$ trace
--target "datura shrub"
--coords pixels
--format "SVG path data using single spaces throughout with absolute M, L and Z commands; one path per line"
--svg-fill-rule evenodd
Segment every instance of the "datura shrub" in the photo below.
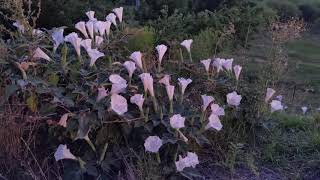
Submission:
M 74 27 L 63 27 L 50 30 L 34 29 L 25 29 L 24 25 L 18 21 L 13 24 L 18 29 L 14 37 L 3 44 L 8 54 L 1 58 L 1 87 L 5 87 L 2 105 L 14 98 L 26 103 L 30 111 L 47 119 L 49 140 L 52 144 L 48 148 L 63 168 L 63 174 L 66 179 L 97 178 L 107 179 L 115 176 L 126 167 L 128 161 L 139 163 L 147 153 L 162 170 L 158 172 L 164 177 L 176 177 L 183 176 L 191 179 L 200 176 L 196 169 L 201 160 L 201 149 L 209 146 L 213 143 L 227 143 L 238 136 L 237 132 L 246 133 L 246 114 L 241 102 L 247 102 L 248 98 L 242 95 L 242 66 L 235 65 L 234 59 L 210 58 L 194 63 L 192 56 L 192 39 L 185 40 L 176 47 L 172 47 L 162 44 L 152 48 L 153 52 L 149 54 L 138 51 L 132 52 L 128 51 L 128 35 L 124 29 L 128 28 L 123 21 L 123 7 L 116 8 L 103 19 L 96 19 L 94 11 L 86 12 L 87 20 L 76 23 Z M 265 103 L 271 103 L 271 112 L 279 111 L 284 108 L 281 101 L 273 99 L 275 91 L 269 90 Z M 178 60 L 168 58 L 171 52 L 178 52 Z M 229 139 L 224 139 L 219 134 L 229 135 Z M 213 141 L 216 136 L 223 141 Z M 72 33 L 67 34 L 65 28 Z

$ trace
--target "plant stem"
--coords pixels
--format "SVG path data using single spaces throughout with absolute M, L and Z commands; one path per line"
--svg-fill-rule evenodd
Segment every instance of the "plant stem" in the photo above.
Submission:
M 170 114 L 174 113 L 173 112 L 173 102 L 174 101 L 170 100 Z
M 189 53 L 189 58 L 191 63 L 193 63 L 192 55 L 191 54 L 191 50 Z
M 156 153 L 157 162 L 160 164 L 161 162 L 161 160 L 159 152 Z
M 158 112 L 158 107 L 157 100 L 155 96 L 152 97 L 153 104 L 154 108 L 153 106 L 155 112 Z

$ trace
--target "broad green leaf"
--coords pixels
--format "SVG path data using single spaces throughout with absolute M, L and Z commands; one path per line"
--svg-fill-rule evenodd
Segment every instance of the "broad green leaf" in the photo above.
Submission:
M 28 107 L 32 112 L 36 112 L 37 110 L 37 106 L 38 102 L 36 94 L 32 93 L 30 97 L 27 99 L 27 103 Z

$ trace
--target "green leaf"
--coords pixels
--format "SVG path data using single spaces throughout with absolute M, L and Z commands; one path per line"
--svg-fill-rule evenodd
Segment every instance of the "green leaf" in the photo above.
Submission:
M 27 99 L 27 103 L 28 107 L 32 112 L 36 112 L 37 110 L 37 106 L 38 102 L 36 94 L 32 93 L 30 97 Z
M 8 98 L 16 92 L 19 88 L 19 86 L 12 84 L 13 85 L 6 86 L 5 90 L 5 94 L 4 98 L 1 98 L 0 103 L 0 104 L 4 104 L 8 99 Z
M 57 86 L 57 85 L 59 81 L 59 76 L 56 74 L 51 74 L 48 79 L 48 82 L 50 85 Z

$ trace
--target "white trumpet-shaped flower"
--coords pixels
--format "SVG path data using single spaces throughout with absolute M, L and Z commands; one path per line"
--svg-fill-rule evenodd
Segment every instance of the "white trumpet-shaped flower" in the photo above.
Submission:
M 95 36 L 95 43 L 96 47 L 100 47 L 104 40 L 104 38 L 100 36 Z
M 96 60 L 104 56 L 104 53 L 101 52 L 96 49 L 90 49 L 89 51 L 88 49 L 88 54 L 90 58 L 90 67 L 91 67 L 95 64 Z
M 130 98 L 130 102 L 137 105 L 138 106 L 140 111 L 143 111 L 143 104 L 145 99 L 144 98 L 142 94 L 136 94 Z
M 181 90 L 181 92 L 182 96 L 183 96 L 187 87 L 192 81 L 191 79 L 179 78 L 178 79 Z
M 198 157 L 195 153 L 189 152 L 188 152 L 186 157 L 184 159 L 180 154 L 179 156 L 179 160 L 175 162 L 176 167 L 177 171 L 181 172 L 182 170 L 183 172 L 184 168 L 191 167 L 195 168 L 199 163 L 199 161 Z
M 94 17 L 95 15 L 95 11 L 89 11 L 85 13 L 89 19 L 89 21 L 95 21 L 98 20 Z
M 130 78 L 132 78 L 133 74 L 136 69 L 136 66 L 134 62 L 130 61 L 127 61 L 123 63 L 124 66 L 127 70 Z
M 137 52 L 133 52 L 130 56 L 130 60 L 131 58 L 141 70 L 143 70 L 142 57 L 142 53 L 139 51 L 135 51 Z
M 209 129 L 212 128 L 218 130 L 216 131 L 220 131 L 222 129 L 223 125 L 222 125 L 220 120 L 218 116 L 214 114 L 211 114 L 209 117 L 209 122 L 206 126 L 205 129 Z
M 59 46 L 61 44 L 64 42 L 64 35 L 63 37 L 64 29 L 62 28 L 58 28 L 60 29 L 54 29 L 52 34 L 51 36 L 54 42 L 54 51 L 56 51 L 56 50 Z
M 123 14 L 123 7 L 118 7 L 120 8 L 116 8 L 112 10 L 116 15 L 119 20 L 120 24 L 122 22 Z
M 55 160 L 57 161 L 65 159 L 70 159 L 75 160 L 77 159 L 70 151 L 67 147 L 68 146 L 60 144 L 57 149 L 55 153 L 54 154 Z
M 237 80 L 239 80 L 240 75 L 242 68 L 240 65 L 236 65 L 233 67 L 236 79 Z
M 184 46 L 189 53 L 191 52 L 191 46 L 193 42 L 193 40 L 191 39 L 187 39 L 189 40 L 184 40 L 180 45 Z
M 116 18 L 117 16 L 113 13 L 111 13 L 106 16 L 106 20 L 109 21 L 116 26 L 117 26 Z
M 224 63 L 223 62 L 223 67 L 228 71 L 232 71 L 233 58 L 232 60 L 232 58 L 230 59 L 226 59 Z
M 88 52 L 88 49 L 89 51 L 92 47 L 92 40 L 90 39 L 85 39 L 81 41 L 80 45 Z
M 175 86 L 169 85 L 167 85 L 166 87 L 166 91 L 169 99 L 171 102 L 173 99 Z
M 92 40 L 93 38 L 94 40 L 94 22 L 93 21 L 89 21 L 87 22 L 86 23 L 86 27 L 89 34 Z
M 111 99 L 111 109 L 119 115 L 122 115 L 128 111 L 128 108 L 127 101 L 123 96 L 116 94 L 112 94 Z
M 96 99 L 97 103 L 98 102 L 109 95 L 108 90 L 107 90 L 103 87 L 99 88 L 98 89 L 98 95 Z
M 79 22 L 75 25 L 75 28 L 79 30 L 85 37 L 87 40 L 89 38 L 88 33 L 87 35 L 86 24 L 84 21 L 81 21 Z
M 106 32 L 107 24 L 107 22 L 103 21 L 98 21 L 94 23 L 94 28 L 96 32 L 99 32 L 100 36 L 104 36 Z
M 179 114 L 177 114 L 173 115 L 170 119 L 170 123 L 171 127 L 175 129 L 179 129 L 185 127 L 185 117 L 183 117 Z
M 112 84 L 111 93 L 112 94 L 116 94 L 123 93 L 127 87 L 129 85 L 125 84 Z
M 17 21 L 12 24 L 12 25 L 16 27 L 17 28 L 19 32 L 23 34 L 25 32 L 25 28 L 23 24 L 19 21 Z
M 284 108 L 281 102 L 281 101 L 276 100 L 272 100 L 271 104 L 270 102 L 271 108 L 271 113 L 275 112 L 276 111 L 283 110 Z
M 302 107 L 301 108 L 301 109 L 304 115 L 305 113 L 306 115 L 307 110 L 308 112 L 308 107 L 304 106 Z
M 142 73 L 144 74 L 140 74 L 139 76 L 143 83 L 144 87 L 144 91 L 146 92 L 148 91 L 152 97 L 156 96 L 154 95 L 153 80 L 152 75 L 151 77 L 150 73 Z
M 227 102 L 229 105 L 236 106 L 236 107 L 240 105 L 240 102 L 242 98 L 241 95 L 238 95 L 237 92 L 233 91 L 232 93 L 227 94 Z
M 72 33 L 68 34 L 70 35 L 65 36 L 65 41 L 71 43 L 74 47 L 78 56 L 82 55 L 81 54 L 81 50 L 80 47 L 82 39 L 78 37 L 78 34 L 74 32 Z
M 71 113 L 66 113 L 62 115 L 58 123 L 58 125 L 59 125 L 66 128 L 67 126 L 67 122 L 68 118 Z
M 275 90 L 271 88 L 267 88 L 267 90 L 265 100 L 266 103 L 270 100 L 275 93 L 276 91 Z
M 210 69 L 211 59 L 207 59 L 205 60 L 201 60 L 201 62 L 204 66 L 207 73 L 208 73 Z
M 211 108 L 212 114 L 219 116 L 224 116 L 225 114 L 225 113 L 224 109 L 217 104 L 213 103 L 212 105 L 211 103 Z
M 161 79 L 159 81 L 160 84 L 164 84 L 166 86 L 170 85 L 170 78 L 171 80 L 170 75 L 163 75 L 165 76 Z
M 119 75 L 117 74 L 113 74 L 109 76 L 109 81 L 113 83 L 114 84 L 125 84 L 128 82 L 126 80 Z
M 40 58 L 44 59 L 48 61 L 51 61 L 51 58 L 44 52 L 39 48 L 38 48 L 34 51 L 33 56 L 33 58 L 39 58 L 40 60 Z
M 216 69 L 218 73 L 222 70 L 223 70 L 223 66 L 225 62 L 225 59 L 217 58 L 215 58 L 214 62 L 213 60 L 213 65 Z
M 214 98 L 212 96 L 202 95 L 201 96 L 203 104 L 202 107 L 202 111 L 206 111 L 207 107 L 211 104 L 210 103 L 214 101 Z
M 106 21 L 105 23 L 106 29 L 106 33 L 109 38 L 110 32 L 110 28 L 112 23 L 110 21 Z
M 161 139 L 157 136 L 149 136 L 145 141 L 144 146 L 146 151 L 154 153 L 157 153 L 161 147 L 162 145 L 163 144 Z
M 161 64 L 163 57 L 167 50 L 167 46 L 162 44 L 157 46 L 156 45 L 156 49 L 158 53 L 158 60 L 160 64 Z

